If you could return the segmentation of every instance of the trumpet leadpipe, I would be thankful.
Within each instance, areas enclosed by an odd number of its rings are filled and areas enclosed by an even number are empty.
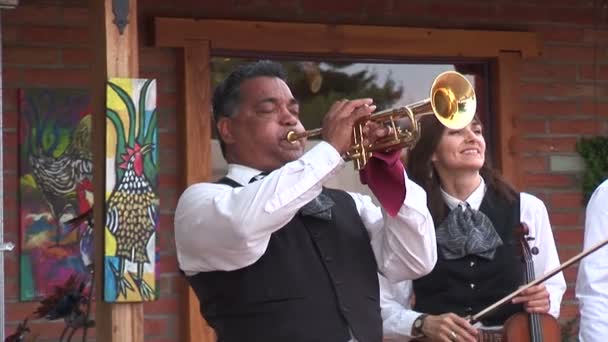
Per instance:
[[[294,131],[289,131],[286,136],[286,140],[292,143],[294,143],[299,140],[305,138],[307,138],[313,136],[317,136],[321,134],[322,132],[322,128],[318,128],[316,129],[310,130],[298,133]]]

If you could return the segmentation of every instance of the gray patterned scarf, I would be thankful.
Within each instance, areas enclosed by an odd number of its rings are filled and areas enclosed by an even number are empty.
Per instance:
[[[487,259],[492,260],[494,256],[496,248],[504,243],[496,231],[492,223],[488,217],[480,211],[472,209],[467,202],[465,207],[461,204],[454,208],[436,230],[436,237],[439,249],[442,254],[447,260],[458,259],[470,254],[474,254]]]

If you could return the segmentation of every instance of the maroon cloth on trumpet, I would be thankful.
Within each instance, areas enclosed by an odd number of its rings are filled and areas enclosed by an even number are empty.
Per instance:
[[[390,216],[395,216],[398,212],[404,201],[406,194],[405,180],[404,171],[405,169],[400,159],[401,149],[393,151],[381,153],[376,151],[368,161],[364,169],[360,170],[360,179],[363,184],[367,184],[381,204]]]

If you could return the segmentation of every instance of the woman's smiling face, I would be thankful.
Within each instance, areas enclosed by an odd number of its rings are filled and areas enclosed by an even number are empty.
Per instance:
[[[468,170],[478,172],[482,167],[485,160],[485,152],[486,146],[481,123],[477,120],[473,120],[470,124],[463,128],[457,130],[446,128],[443,133],[438,145],[431,159],[436,169],[448,172],[453,171],[463,171]]]

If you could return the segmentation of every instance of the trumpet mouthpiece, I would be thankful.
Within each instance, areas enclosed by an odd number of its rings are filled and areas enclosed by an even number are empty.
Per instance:
[[[286,140],[292,143],[294,143],[299,140],[304,138],[308,138],[321,135],[322,129],[323,128],[317,128],[308,131],[304,131],[299,133],[295,131],[289,131],[286,136]]]
[[[293,143],[297,142],[299,138],[297,133],[294,131],[290,131],[287,133],[286,140],[289,142]]]

